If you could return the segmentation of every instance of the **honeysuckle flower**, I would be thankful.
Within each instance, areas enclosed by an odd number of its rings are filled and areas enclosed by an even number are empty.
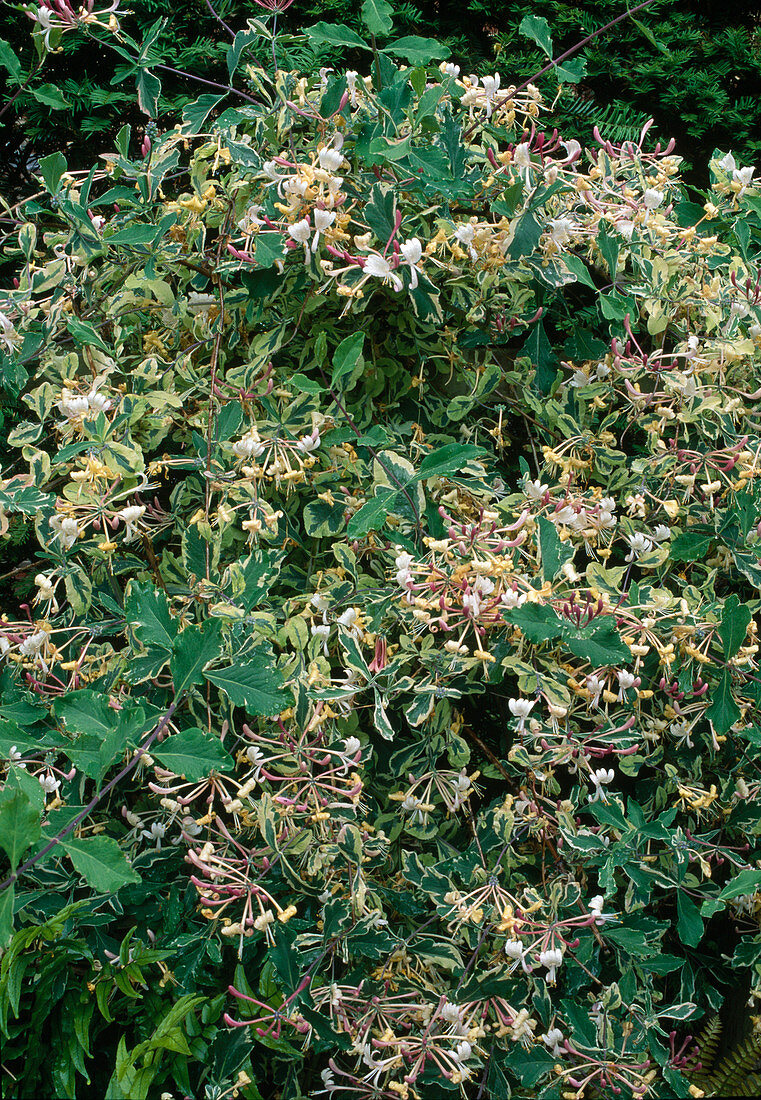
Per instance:
[[[322,649],[323,653],[327,658],[328,654],[328,644],[327,644],[330,631],[330,626],[325,624],[313,624],[311,628],[311,634],[322,639]]]
[[[512,962],[510,969],[511,971],[516,968],[519,963],[524,973],[530,973],[531,969],[526,960],[528,949],[521,941],[517,940],[508,940],[505,944],[504,950],[505,954]]]
[[[459,66],[450,62],[450,63],[445,62],[441,64],[440,69],[445,75],[455,79],[459,76],[461,70]]]
[[[16,745],[11,745],[8,756],[9,761],[25,771],[28,765],[22,760],[23,754],[18,749]]]
[[[86,414],[89,410],[89,402],[87,396],[76,393],[64,387],[60,400],[57,405],[63,415],[68,419],[76,419]]]
[[[357,84],[358,72],[353,70],[347,70],[345,74],[348,89],[350,97],[350,103],[352,107],[356,107],[358,103],[358,97]]]
[[[653,549],[653,543],[652,539],[640,532],[636,532],[628,537],[630,552],[625,558],[625,562],[632,562],[638,560],[639,558]]]
[[[537,1026],[537,1023],[529,1018],[529,1013],[527,1009],[521,1009],[516,1015],[511,1028],[511,1037],[514,1041],[518,1042],[527,1047],[530,1045],[533,1039],[533,1033]]]
[[[462,1023],[463,1015],[463,1011],[462,1007],[452,1002],[446,1001],[442,1007],[440,1012],[441,1016],[448,1024],[459,1025]]]
[[[167,828],[163,823],[154,821],[148,830],[142,830],[140,835],[148,841],[154,844],[157,851],[161,851],[161,843],[166,834]]]
[[[127,542],[138,534],[138,523],[146,511],[146,507],[141,505],[133,505],[125,508],[117,513],[117,517],[125,522],[125,538]]]
[[[338,171],[343,163],[344,157],[340,149],[333,146],[329,146],[319,151],[318,162],[320,167],[327,171],[332,173]]]
[[[666,524],[658,524],[652,531],[651,536],[655,542],[661,542],[671,538],[671,530]]]
[[[418,285],[418,275],[422,273],[422,269],[418,266],[422,258],[423,253],[422,244],[418,238],[413,237],[404,242],[400,246],[400,252],[403,264],[409,267],[410,271],[410,289],[415,289]]]
[[[75,543],[81,533],[76,520],[73,517],[56,514],[50,520],[50,528],[54,533],[64,550],[70,549]]]
[[[527,593],[521,591],[516,588],[508,587],[500,598],[500,603],[509,609],[516,608],[522,606],[528,598]]]
[[[558,247],[573,239],[574,234],[578,229],[577,225],[572,219],[565,217],[551,218],[549,222],[550,237],[551,241]]]
[[[553,1057],[558,1057],[565,1052],[561,1045],[564,1039],[563,1033],[559,1028],[555,1027],[548,1030],[548,1032],[540,1036],[541,1040],[550,1050]]]
[[[664,192],[658,190],[654,188],[647,188],[644,193],[643,200],[646,210],[651,211],[660,207],[664,200]]]
[[[751,187],[753,176],[755,171],[754,167],[749,166],[740,169],[734,168],[732,173],[734,181],[740,184],[740,190],[737,192],[738,198],[742,196],[750,185]]]
[[[534,501],[540,501],[548,491],[548,486],[537,479],[532,481],[527,480],[524,486],[524,493]]]
[[[360,633],[359,629],[356,625],[358,614],[357,609],[353,607],[349,607],[336,620],[338,625],[349,631],[352,635],[356,636]]]
[[[472,1049],[471,1044],[466,1040],[462,1040],[454,1051],[449,1053],[452,1060],[458,1063],[465,1062],[472,1054]]]
[[[500,85],[500,75],[497,71],[493,76],[483,76],[483,91],[485,99],[485,105],[486,117],[490,118],[492,114],[494,105]]]
[[[390,283],[398,294],[403,288],[403,284],[401,279],[395,272],[388,260],[379,253],[375,252],[371,252],[365,261],[363,270],[365,275],[381,279],[384,283]]]
[[[248,432],[232,445],[232,451],[235,456],[242,460],[247,460],[260,457],[265,449],[265,445],[260,439],[258,433],[254,428]]]
[[[47,774],[43,773],[38,776],[38,780],[46,796],[47,795],[56,794],[60,786],[60,780],[58,780],[51,774]]]
[[[314,209],[315,232],[312,239],[311,248],[312,253],[316,252],[319,245],[320,237],[335,221],[337,215],[335,211],[331,211],[320,209]]]
[[[509,709],[512,714],[519,719],[517,729],[521,732],[524,728],[526,719],[535,705],[536,700],[532,700],[520,698],[509,698],[508,703]]]
[[[318,428],[314,428],[311,434],[300,437],[296,445],[296,449],[303,454],[309,454],[318,449],[321,443],[321,437]]]
[[[8,316],[4,313],[0,311],[0,347],[4,348],[7,354],[13,354],[21,339],[15,327]]]
[[[308,260],[309,252],[309,244],[312,231],[310,223],[307,217],[296,222],[289,227],[287,232],[289,237],[296,242],[303,245],[305,250],[305,256]]]
[[[732,153],[730,151],[721,159],[717,161],[718,166],[727,172],[734,172],[736,168],[736,162]]]
[[[590,778],[594,788],[594,793],[586,798],[588,802],[600,801],[607,802],[607,796],[604,787],[613,781],[615,774],[613,769],[597,769],[591,773]]]
[[[604,901],[604,895],[597,895],[590,900],[589,905],[589,910],[595,919],[595,924],[601,925],[610,920],[615,919],[615,914],[607,913],[603,913]]]
[[[556,970],[563,964],[563,954],[561,949],[557,948],[552,948],[541,952],[539,956],[539,963],[548,970],[545,981],[549,984],[555,984],[556,978]]]
[[[473,245],[475,234],[475,227],[470,223],[465,223],[456,228],[454,234],[455,238],[468,252],[471,260],[476,261],[479,255]]]

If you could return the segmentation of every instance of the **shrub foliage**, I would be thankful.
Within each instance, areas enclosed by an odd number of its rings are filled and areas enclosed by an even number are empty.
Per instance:
[[[687,1030],[706,1015],[761,996],[757,613],[761,587],[759,398],[761,201],[751,168],[717,151],[704,206],[689,201],[672,148],[604,139],[588,150],[559,137],[538,88],[464,76],[434,41],[395,33],[387,3],[365,0],[362,31],[319,21],[305,33],[310,46],[356,49],[367,71],[294,72],[255,63],[248,47],[271,39],[272,23],[254,20],[231,40],[226,61],[249,99],[207,91],[184,109],[182,124],[135,140],[128,125],[91,171],[71,171],[60,152],[42,158],[40,193],[8,211],[17,278],[4,292],[0,328],[6,384],[20,390],[27,418],[10,431],[0,487],[0,533],[27,532],[34,566],[16,566],[2,621],[0,844],[9,868],[1,893],[0,1019],[10,1095],[150,1097],[171,1089],[198,1096],[510,1096],[698,1096]],[[149,66],[137,67],[141,105],[153,115],[160,87]],[[523,31],[551,54],[544,22],[527,21]],[[126,42],[112,12],[94,33]]]

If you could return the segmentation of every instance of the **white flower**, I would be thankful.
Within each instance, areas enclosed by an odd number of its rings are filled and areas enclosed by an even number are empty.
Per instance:
[[[540,965],[544,966],[548,971],[546,978],[547,984],[554,984],[556,979],[556,969],[562,965],[563,959],[562,949],[554,948],[540,952],[539,959]]]
[[[587,676],[585,681],[587,689],[590,693],[591,697],[590,702],[593,707],[599,705],[599,697],[604,688],[604,680],[594,674]]]
[[[148,841],[155,842],[156,851],[161,851],[161,842],[166,833],[166,826],[159,822],[153,822],[148,830],[143,830],[140,835]]]
[[[468,250],[471,260],[478,260],[478,254],[476,250],[473,246],[473,242],[475,235],[475,227],[469,223],[465,223],[456,228],[454,235],[456,240]]]
[[[314,624],[311,628],[311,635],[322,638],[322,649],[325,656],[328,656],[328,648],[327,643],[330,631],[330,626],[323,624]]]
[[[0,312],[0,346],[5,348],[6,353],[12,355],[21,338],[6,313]]]
[[[308,218],[300,220],[288,227],[288,234],[291,239],[304,246],[305,252],[305,258],[308,259],[309,253],[309,242],[312,230]]]
[[[461,70],[459,66],[452,63],[442,63],[441,69],[444,74],[455,79],[459,76]]]
[[[500,598],[500,602],[509,609],[520,607],[527,601],[527,594],[519,591],[513,588],[507,588]]]
[[[612,782],[615,775],[613,769],[597,769],[591,773],[590,778],[594,788],[594,794],[588,796],[587,801],[592,802],[601,801],[607,803],[607,797],[603,787]]]
[[[458,1045],[455,1051],[450,1053],[451,1059],[458,1063],[464,1062],[471,1057],[472,1051],[471,1045],[467,1040],[463,1040]]]
[[[548,485],[541,483],[539,479],[532,481],[527,481],[524,487],[524,491],[527,496],[536,501],[540,500],[544,496],[548,489]]]
[[[511,1038],[515,1041],[520,1041],[524,1046],[528,1047],[533,1037],[533,1032],[537,1026],[536,1021],[530,1020],[528,1009],[521,1009],[517,1014],[513,1022],[511,1029]]]
[[[564,217],[553,218],[549,221],[550,233],[550,238],[555,245],[560,246],[573,239],[573,234],[578,228],[571,218]]]
[[[135,537],[138,532],[137,524],[144,514],[146,510],[146,506],[137,505],[133,505],[125,508],[118,512],[116,516],[125,522],[125,539],[128,541]]]
[[[249,236],[257,229],[266,224],[263,220],[258,217],[263,208],[262,204],[252,204],[246,211],[238,223],[238,227],[244,235]]]
[[[257,458],[262,454],[265,449],[265,445],[260,439],[257,431],[252,429],[232,445],[232,450],[236,457],[243,460],[248,460],[252,458]]]
[[[653,541],[642,533],[637,532],[627,537],[630,547],[630,552],[625,558],[625,562],[632,562],[636,560],[653,549]]]
[[[73,546],[80,534],[80,531],[76,521],[73,517],[56,514],[50,519],[50,526],[61,544],[64,550],[68,550]]]
[[[356,629],[355,625],[358,613],[355,607],[350,607],[338,617],[337,624],[355,634]]]
[[[418,266],[422,256],[422,244],[418,238],[414,237],[404,242],[400,246],[400,251],[404,264],[409,265],[411,278],[410,285],[410,289],[415,289],[418,285],[418,276],[421,272],[421,268]]]
[[[485,106],[487,118],[491,117],[495,100],[500,86],[500,74],[496,73],[492,76],[487,76],[483,77],[483,89],[486,103]]]
[[[662,205],[664,198],[664,193],[654,188],[649,188],[645,190],[643,198],[644,204],[648,211],[656,209]]]
[[[564,1052],[564,1048],[560,1045],[564,1038],[563,1033],[558,1027],[550,1028],[547,1033],[541,1035],[542,1042],[549,1048],[553,1057],[558,1057]]]
[[[635,685],[637,679],[635,675],[627,670],[618,670],[616,674],[621,691],[622,692],[631,688]]]
[[[54,775],[48,774],[38,776],[39,783],[46,795],[56,794],[60,786],[60,781],[55,779]]]
[[[337,216],[336,212],[320,209],[315,209],[314,213],[315,227],[315,232],[312,240],[311,247],[312,254],[317,251],[321,234],[332,225]]]
[[[729,152],[720,160],[717,163],[719,167],[728,172],[734,172],[736,168],[736,162],[731,152]]]
[[[464,593],[462,599],[463,610],[475,619],[481,614],[481,604],[478,592]]]
[[[322,440],[321,439],[319,431],[316,427],[311,434],[302,436],[296,444],[296,449],[304,454],[308,454],[318,449]]]
[[[319,611],[323,613],[323,618],[330,605],[330,599],[322,593],[315,593],[310,598],[310,603]]]
[[[454,1003],[446,1001],[441,1010],[441,1016],[448,1024],[462,1024],[462,1011],[461,1007]]]
[[[658,524],[652,532],[652,538],[657,542],[661,542],[671,537],[671,530],[666,524]]]
[[[344,158],[340,150],[333,147],[322,149],[318,155],[318,159],[320,167],[329,172],[334,172],[341,168]]]
[[[746,167],[733,170],[733,180],[740,183],[741,187],[738,193],[738,197],[742,196],[747,188],[751,184],[755,169],[752,167]]]
[[[604,924],[607,920],[615,919],[615,914],[603,913],[604,901],[603,895],[597,895],[590,900],[589,905],[590,912],[595,918],[595,923],[600,925]]]
[[[536,701],[523,698],[509,698],[508,703],[509,709],[512,714],[519,719],[517,729],[521,732],[524,728],[526,719],[535,705]]]
[[[353,736],[344,739],[344,749],[342,755],[353,759],[361,748],[361,743],[359,739]]]
[[[88,397],[84,395],[80,395],[66,388],[64,388],[57,406],[66,419],[70,420],[78,418],[84,415],[88,412],[90,407]]]
[[[45,602],[54,600],[55,592],[58,581],[43,574],[39,574],[34,577],[34,582],[38,589],[34,602]]]
[[[403,288],[402,281],[392,268],[389,262],[386,258],[375,252],[368,255],[364,265],[364,274],[370,276],[381,279],[385,283],[390,283],[398,294]]]

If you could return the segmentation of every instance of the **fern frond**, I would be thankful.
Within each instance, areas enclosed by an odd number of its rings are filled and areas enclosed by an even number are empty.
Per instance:
[[[717,1014],[707,1021],[700,1033],[694,1040],[697,1046],[700,1069],[694,1073],[690,1073],[690,1080],[702,1088],[703,1078],[707,1081],[712,1072],[720,1044],[723,1027],[721,1019]]]
[[[745,1039],[723,1057],[710,1075],[710,1083],[715,1093],[720,1096],[743,1095],[758,1095],[758,1090],[754,1088],[749,1092],[745,1091],[752,1082],[752,1078],[758,1081],[758,1074],[754,1072],[761,1061],[761,1034],[754,1031]]]

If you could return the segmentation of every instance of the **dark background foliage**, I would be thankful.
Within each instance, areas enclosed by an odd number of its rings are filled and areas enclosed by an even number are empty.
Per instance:
[[[558,117],[567,136],[589,141],[594,124],[614,142],[634,137],[649,116],[655,117],[658,138],[676,138],[678,152],[689,162],[688,181],[704,178],[708,159],[716,146],[730,143],[740,162],[754,164],[761,150],[761,5],[755,0],[728,5],[717,0],[656,0],[635,19],[625,21],[586,47],[587,74],[578,86],[564,86]],[[82,35],[63,36],[61,52],[48,58],[41,80],[58,85],[69,107],[56,111],[23,92],[0,124],[3,152],[3,187],[7,192],[31,182],[24,170],[30,156],[65,148],[71,167],[90,165],[93,155],[110,148],[112,136],[124,122],[145,123],[134,103],[133,79],[115,56]],[[623,0],[587,0],[571,4],[552,0],[394,0],[397,31],[435,37],[445,42],[464,72],[501,71],[503,83],[525,79],[544,65],[544,56],[517,31],[527,12],[547,19],[559,53],[622,13]],[[124,26],[138,41],[157,19],[168,20],[156,53],[163,65],[226,83],[225,53],[230,37],[203,0],[178,5],[171,0],[132,0]],[[359,27],[359,5],[352,0],[298,0],[279,18],[282,29],[291,34],[322,19]],[[198,84],[163,70],[160,126],[171,126],[183,104],[198,95]],[[215,10],[236,31],[250,18],[266,13],[244,0],[219,0]],[[5,38],[31,60],[28,19],[6,6]],[[307,67],[326,60],[305,48],[284,51],[284,61]],[[551,73],[543,78],[542,89],[551,98],[558,85]],[[347,57],[360,68],[366,59]]]

